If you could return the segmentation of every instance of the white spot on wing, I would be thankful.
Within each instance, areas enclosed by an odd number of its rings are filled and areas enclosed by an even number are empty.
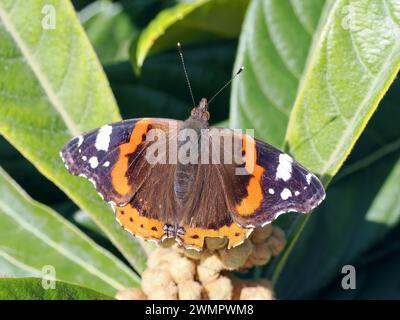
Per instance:
[[[86,156],[82,156],[82,160],[85,161],[87,160],[87,157]]]
[[[289,155],[285,154],[280,154],[279,157],[279,164],[276,171],[276,175],[275,180],[281,179],[285,181],[289,180],[291,178],[292,170],[292,162],[293,160]]]
[[[286,200],[292,196],[292,194],[290,190],[286,188],[284,188],[280,195],[283,200]]]
[[[268,191],[270,194],[274,194],[275,193],[274,189],[270,188],[269,187]]]
[[[295,191],[295,196],[297,196],[301,193],[299,191]]]
[[[306,180],[309,185],[311,182],[312,174],[310,173],[309,172],[306,176]]]
[[[107,161],[105,162],[104,162],[103,166],[105,167],[109,167],[110,163],[111,162]]]
[[[112,132],[112,126],[108,125],[106,125],[100,128],[96,138],[95,146],[98,151],[102,150],[104,151],[108,151],[110,141],[110,137]]]
[[[92,169],[93,167],[93,169],[97,167],[99,163],[98,164],[98,160],[97,157],[92,157],[89,159],[89,163],[91,167]]]

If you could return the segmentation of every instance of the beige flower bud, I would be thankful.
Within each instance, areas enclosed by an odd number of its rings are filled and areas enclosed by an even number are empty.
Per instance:
[[[170,262],[180,258],[181,256],[178,252],[172,249],[166,248],[158,248],[152,252],[149,257],[147,262],[147,266],[150,268],[158,268],[163,266],[167,266],[171,263]]]
[[[142,289],[147,296],[151,299],[150,296],[154,293],[154,289],[160,287],[168,287],[171,283],[174,284],[173,279],[169,271],[163,268],[147,268],[142,274]]]
[[[272,288],[272,286],[269,281],[265,281],[257,284],[255,283],[252,285],[243,287],[240,293],[240,300],[273,300],[275,299],[274,292]]]
[[[186,257],[189,258],[193,260],[200,260],[202,256],[205,252],[206,251],[197,251],[193,249],[186,249],[182,247],[178,247],[177,251]]]
[[[224,249],[219,251],[220,257],[223,264],[226,269],[231,270],[236,270],[242,267],[245,263],[247,259],[252,252],[253,248],[252,242],[247,239],[244,243],[238,246],[231,249]]]
[[[149,294],[147,294],[149,300],[177,300],[178,298],[178,288],[176,284],[172,281],[167,285],[165,286],[155,286],[152,288],[152,292]]]
[[[146,300],[147,298],[143,291],[139,288],[128,288],[120,290],[116,295],[115,298],[119,300]]]
[[[194,280],[195,270],[195,263],[187,258],[185,257],[181,257],[171,262],[168,269],[173,279],[177,284],[190,280]]]
[[[189,280],[178,284],[179,299],[182,300],[200,300],[202,297],[202,287],[199,282],[191,280]]]
[[[220,276],[215,280],[211,282],[206,284],[204,287],[208,297],[211,300],[230,300],[232,296],[233,290],[233,286],[230,279],[229,278],[224,276]]]
[[[233,299],[238,300],[238,299],[243,300],[250,300],[254,299],[259,300],[274,300],[274,293],[272,285],[270,281],[264,280],[257,281],[251,280],[247,280],[236,278],[232,278],[232,283],[234,287],[233,292]]]
[[[217,250],[222,249],[226,247],[228,243],[228,239],[226,237],[218,238],[212,238],[206,237],[205,240],[206,248],[210,250]]]
[[[266,239],[270,237],[272,233],[272,228],[273,230],[272,224],[268,224],[263,227],[255,228],[250,237],[251,241],[256,244],[262,243],[266,241]]]
[[[197,268],[197,275],[202,284],[205,284],[215,280],[218,278],[219,274],[224,268],[224,266],[221,260],[217,254],[205,253],[202,257],[199,264]]]
[[[267,264],[270,261],[272,254],[268,243],[264,242],[265,243],[260,243],[255,245],[252,253],[247,260],[252,263],[250,264],[253,266],[259,266]]]
[[[286,240],[285,235],[283,230],[277,227],[273,227],[272,233],[270,238],[267,241],[268,244],[271,251],[272,255],[276,256],[277,255],[283,250],[286,244]]]
[[[160,247],[165,248],[169,248],[177,244],[176,240],[174,239],[176,238],[167,238],[165,239],[161,242],[159,243]]]

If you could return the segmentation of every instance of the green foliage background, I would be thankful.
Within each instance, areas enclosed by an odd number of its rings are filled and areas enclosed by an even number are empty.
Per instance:
[[[208,0],[192,1],[128,0],[110,1],[106,0],[44,1],[0,0],[0,189],[0,276],[0,299],[82,299],[111,298],[121,288],[140,285],[140,274],[146,264],[146,253],[153,247],[133,239],[119,228],[109,207],[104,204],[87,181],[68,175],[58,155],[60,148],[72,136],[122,118],[145,117],[163,117],[185,119],[189,114],[190,100],[175,43],[181,41],[196,98],[209,97],[243,64],[246,71],[211,104],[211,123],[236,128],[255,128],[256,136],[288,152],[321,177],[327,189],[327,198],[319,208],[307,216],[293,214],[281,216],[276,223],[286,230],[289,241],[284,253],[269,264],[245,275],[249,277],[266,277],[274,281],[278,298],[400,298],[399,256],[400,128],[400,81],[395,79],[400,67],[400,2],[396,0]],[[57,273],[57,290],[51,293],[42,289],[39,279],[44,265],[53,265]],[[357,269],[357,290],[342,290],[342,266],[352,264]],[[48,3],[56,9],[56,29],[42,29],[43,7]]]

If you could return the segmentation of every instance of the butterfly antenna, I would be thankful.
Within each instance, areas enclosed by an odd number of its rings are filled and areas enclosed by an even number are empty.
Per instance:
[[[190,93],[192,99],[193,105],[194,108],[196,105],[196,104],[193,93],[189,79],[185,64],[183,54],[182,48],[180,42],[177,43],[177,44],[183,68],[185,76]]]
[[[232,82],[244,69],[243,65],[236,73],[225,85],[220,88],[208,102],[209,105],[213,99],[217,96]]]

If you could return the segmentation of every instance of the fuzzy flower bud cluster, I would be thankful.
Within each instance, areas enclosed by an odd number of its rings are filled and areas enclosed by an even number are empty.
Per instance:
[[[264,299],[269,300],[274,299],[274,294],[271,282],[264,280],[254,281],[239,279],[228,271],[243,271],[250,268],[263,265],[269,262],[272,256],[278,255],[284,248],[286,241],[284,233],[280,228],[269,225],[255,229],[249,238],[243,244],[231,249],[227,249],[227,238],[206,238],[206,249],[201,252],[184,249],[168,241],[162,247],[155,250],[149,255],[147,268],[142,275],[142,289],[131,288],[120,291],[117,295],[117,299],[131,299],[174,300],[178,299],[185,300],[215,299],[228,300]]]

